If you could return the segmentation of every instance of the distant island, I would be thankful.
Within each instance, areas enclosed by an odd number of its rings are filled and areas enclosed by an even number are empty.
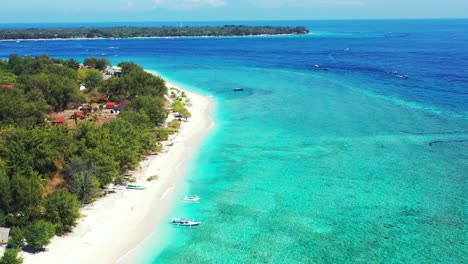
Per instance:
[[[306,34],[310,32],[306,27],[301,27],[254,26],[232,25],[224,25],[226,26],[180,27],[167,26],[159,27],[109,27],[89,28],[85,27],[79,28],[41,28],[19,29],[0,29],[0,40],[44,39],[69,39],[82,38],[86,39],[105,38],[134,38],[157,37],[195,37],[210,36],[214,37],[233,36],[248,36],[271,35],[294,34]]]

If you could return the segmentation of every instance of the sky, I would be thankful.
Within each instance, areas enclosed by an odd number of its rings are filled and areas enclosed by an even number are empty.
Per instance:
[[[115,22],[124,21],[133,22],[156,21],[202,21],[265,20],[309,20],[332,19],[383,19],[416,18],[468,18],[468,0],[2,0],[1,9],[0,23],[76,22]]]

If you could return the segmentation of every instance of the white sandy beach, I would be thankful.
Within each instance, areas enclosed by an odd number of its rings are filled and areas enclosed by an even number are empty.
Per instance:
[[[214,125],[211,115],[213,107],[213,100],[208,97],[185,91],[192,102],[192,106],[188,108],[193,115],[188,122],[183,122],[180,131],[167,142],[163,142],[165,152],[154,156],[150,156],[141,162],[141,169],[136,172],[137,184],[145,186],[147,190],[129,190],[123,189],[98,200],[90,206],[82,209],[83,216],[79,221],[73,232],[63,237],[55,237],[47,248],[47,251],[35,255],[23,253],[24,263],[44,264],[55,263],[114,263],[129,251],[135,247],[151,233],[156,225],[167,216],[177,199],[177,190],[182,184],[187,164],[193,157],[210,128]],[[151,182],[145,181],[151,175],[158,175],[159,179]],[[173,142],[173,146],[167,147],[169,142]],[[176,87],[173,85],[168,83],[168,87]]]

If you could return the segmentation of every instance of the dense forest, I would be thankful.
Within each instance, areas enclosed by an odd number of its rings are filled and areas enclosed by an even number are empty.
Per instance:
[[[8,29],[0,29],[0,39],[48,39],[89,38],[123,38],[146,37],[178,37],[201,36],[240,36],[263,35],[294,34],[306,34],[310,31],[304,27],[283,27],[261,26],[246,26],[226,25],[218,27],[211,27],[207,26],[203,27],[113,27],[91,28],[56,28]]]
[[[160,149],[158,141],[164,140],[181,124],[164,124],[169,112],[166,98],[167,90],[164,80],[145,71],[139,66],[130,62],[119,63],[119,76],[106,73],[110,65],[106,59],[88,58],[81,64],[73,59],[66,60],[50,58],[46,55],[33,58],[11,55],[9,60],[0,60],[0,227],[10,227],[11,231],[6,257],[14,259],[19,249],[27,247],[33,250],[40,250],[49,243],[53,235],[61,235],[71,230],[80,214],[80,207],[93,201],[104,194],[108,184],[122,182],[125,171],[136,168],[143,157]],[[118,115],[104,119],[103,105],[110,101],[126,102]],[[191,115],[180,101],[175,100],[172,107],[187,119]],[[68,112],[72,113],[65,123],[56,124],[53,119]],[[78,119],[75,111],[89,105],[85,114]],[[86,84],[87,89],[80,92],[80,85]]]

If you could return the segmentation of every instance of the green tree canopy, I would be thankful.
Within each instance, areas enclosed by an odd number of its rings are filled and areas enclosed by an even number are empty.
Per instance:
[[[118,101],[128,96],[127,87],[125,83],[122,78],[115,77],[111,77],[99,88],[99,92],[106,94],[109,99],[111,100]]]
[[[163,124],[167,117],[168,113],[164,106],[164,101],[160,97],[144,96],[140,96],[130,102],[126,107],[126,111],[139,111],[145,113],[150,119],[153,124],[157,126]]]
[[[9,212],[10,210],[10,205],[12,200],[11,193],[10,181],[8,176],[3,168],[0,168],[0,212]],[[2,225],[0,222],[0,226]]]
[[[99,70],[95,69],[90,69],[86,70],[79,70],[79,83],[83,82],[88,90],[91,91],[99,87],[103,84],[103,76],[101,72]]]
[[[78,219],[80,215],[79,211],[80,207],[80,204],[76,196],[64,190],[60,189],[55,191],[47,196],[44,202],[45,214],[45,219],[49,221],[54,225],[56,233],[60,235],[71,230],[76,224],[76,220]]]
[[[19,264],[23,263],[23,258],[19,256],[18,255],[21,250],[19,249],[21,248],[13,248],[15,249],[10,249],[6,250],[4,254],[0,259],[0,264]]]
[[[157,141],[168,139],[168,131],[163,126],[168,113],[164,96],[166,88],[163,80],[146,72],[139,66],[133,63],[122,63],[123,73],[120,77],[113,77],[106,81],[102,81],[102,74],[97,70],[77,70],[79,66],[77,61],[52,58],[47,56],[23,57],[12,54],[8,62],[0,61],[0,78],[14,78],[16,83],[14,89],[0,89],[0,224],[13,227],[9,247],[20,247],[26,242],[36,247],[40,248],[47,244],[53,233],[61,234],[70,230],[74,226],[79,215],[80,205],[92,202],[99,194],[99,187],[104,187],[113,182],[118,183],[126,170],[136,168],[144,156],[161,148]],[[103,124],[83,121],[76,126],[49,126],[45,118],[53,110],[58,111],[75,106],[85,98],[78,89],[79,81],[86,80],[88,88],[96,87],[108,95],[94,93],[87,99],[104,101],[125,99],[127,105],[116,118]],[[89,58],[86,62],[99,69],[108,64],[104,59]]]
[[[80,68],[80,63],[76,60],[72,58],[70,59],[65,61],[64,64],[67,67],[77,70]]]
[[[33,223],[26,228],[24,234],[27,243],[31,246],[38,250],[42,249],[49,244],[51,239],[55,234],[54,224],[43,220],[38,221]]]
[[[45,100],[40,97],[40,96],[34,101],[27,97],[21,90],[15,89],[6,89],[4,90],[0,90],[0,126],[14,125],[22,127],[33,127],[44,123],[45,115],[50,108],[47,104]]]
[[[100,184],[95,175],[96,171],[94,170],[84,170],[73,174],[70,178],[68,185],[71,193],[75,194],[78,198],[82,205],[84,204],[88,204],[94,201],[98,197],[99,193],[99,188]]]
[[[117,66],[122,68],[122,74],[125,75],[130,73],[134,71],[144,71],[144,69],[138,65],[132,62],[122,62],[118,64],[119,65]]]
[[[38,173],[31,170],[26,170],[18,174],[14,174],[10,182],[12,198],[11,211],[15,217],[16,224],[23,227],[32,221],[40,218],[40,206],[42,203],[43,186]]]
[[[146,113],[142,112],[130,111],[123,111],[119,114],[119,118],[123,119],[129,122],[129,123],[141,128],[149,128],[153,126],[153,125],[149,117]]]
[[[83,64],[91,67],[95,69],[97,69],[101,71],[105,70],[109,65],[111,65],[110,61],[104,58],[99,58],[94,57],[90,58],[86,58],[83,63]]]
[[[9,173],[19,173],[32,170],[36,171],[43,175],[49,172],[54,172],[58,169],[54,162],[65,160],[73,149],[70,140],[72,138],[69,132],[66,128],[42,128],[38,127],[30,130],[19,128],[5,136],[3,144],[0,148],[0,155],[6,159],[6,167]]]
[[[122,77],[126,85],[128,92],[129,96],[134,97],[139,95],[150,96],[162,96],[168,91],[165,85],[165,81],[159,77],[153,75],[148,73],[141,69],[135,69]]]
[[[184,107],[183,108],[179,110],[179,113],[186,119],[190,118],[191,117],[191,113]]]
[[[5,214],[1,209],[0,212],[0,228],[1,226],[5,226],[5,225],[7,221],[7,219]]]
[[[12,73],[5,71],[4,71],[0,69],[0,84],[12,84],[16,82],[17,76]]]
[[[23,230],[17,227],[13,227],[10,231],[10,236],[8,242],[7,248],[18,248],[24,245],[24,235]]]

